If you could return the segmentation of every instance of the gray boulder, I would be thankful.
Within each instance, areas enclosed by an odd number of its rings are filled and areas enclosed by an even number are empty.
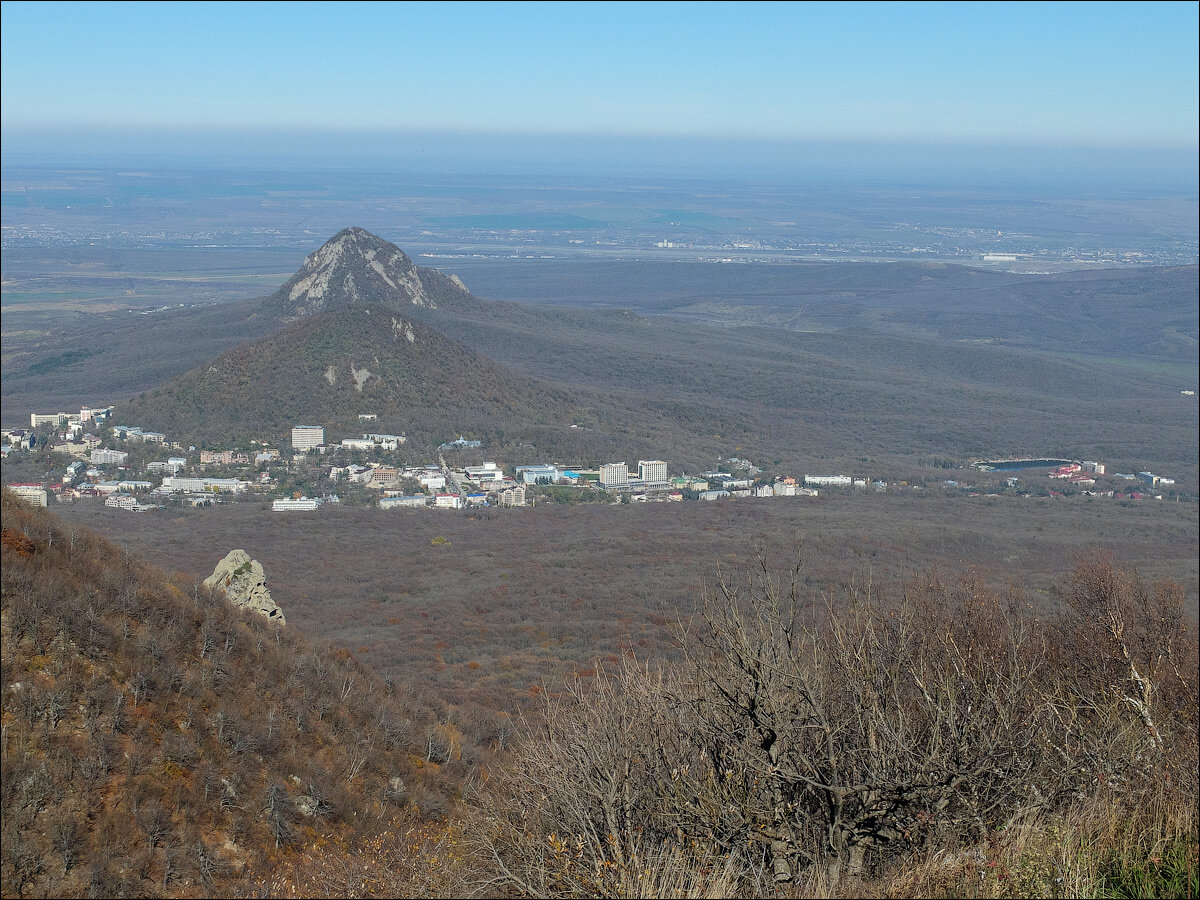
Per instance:
[[[266,586],[264,570],[260,563],[252,559],[243,549],[236,549],[229,552],[217,565],[212,575],[203,582],[206,587],[224,591],[227,601],[238,607],[252,610],[281,625],[287,624],[283,612],[273,600]]]

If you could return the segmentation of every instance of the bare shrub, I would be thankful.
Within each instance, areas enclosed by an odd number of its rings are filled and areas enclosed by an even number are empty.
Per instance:
[[[839,601],[803,596],[800,566],[779,579],[762,559],[740,582],[723,577],[705,596],[700,617],[683,635],[684,664],[667,673],[628,661],[586,687],[580,682],[546,701],[545,718],[480,798],[468,832],[484,872],[480,890],[515,889],[525,895],[625,896],[649,860],[679,860],[739,891],[759,893],[768,883],[820,884],[833,891],[845,876],[864,876],[903,855],[976,843],[1006,821],[1075,801],[1099,783],[1125,786],[1151,772],[1138,748],[1152,731],[1140,706],[1098,684],[1065,677],[1046,629],[1026,613],[1018,594],[992,591],[970,578],[947,585],[934,574],[910,583],[896,602],[884,603],[868,585],[848,588]],[[685,895],[706,894],[712,881],[694,877]]]

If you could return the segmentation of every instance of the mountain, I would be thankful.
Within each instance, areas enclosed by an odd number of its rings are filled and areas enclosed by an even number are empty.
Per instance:
[[[270,298],[270,305],[285,316],[299,317],[317,314],[331,308],[369,303],[380,303],[402,307],[409,305],[431,307],[436,305],[427,291],[417,267],[397,246],[359,227],[345,228],[306,258],[299,271]]]
[[[588,400],[510,371],[428,325],[399,316],[394,308],[374,301],[308,315],[260,341],[244,344],[116,409],[120,422],[135,422],[197,445],[222,446],[249,440],[284,441],[294,424],[308,423],[326,425],[330,439],[361,433],[358,414],[374,413],[373,431],[406,433],[415,442],[439,443],[462,433],[498,437],[507,430],[567,429],[579,415],[587,415]]]

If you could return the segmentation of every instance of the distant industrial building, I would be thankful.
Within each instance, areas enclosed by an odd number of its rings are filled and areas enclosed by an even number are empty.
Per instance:
[[[325,435],[323,426],[300,425],[293,427],[291,437],[293,449],[299,452],[305,452],[325,444]]]

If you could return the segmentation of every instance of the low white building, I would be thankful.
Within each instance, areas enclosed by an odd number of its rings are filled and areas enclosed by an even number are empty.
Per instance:
[[[418,482],[427,490],[434,492],[442,490],[446,487],[446,479],[444,475],[440,473],[426,472],[417,476]]]
[[[425,508],[428,504],[428,498],[423,495],[412,495],[408,496],[384,497],[379,502],[380,509],[406,508]]]
[[[246,491],[249,487],[249,482],[236,479],[170,476],[163,479],[160,490],[167,493],[186,492],[204,492],[217,493],[221,492],[238,493]]]
[[[361,435],[364,440],[370,440],[381,449],[390,451],[398,449],[400,445],[406,443],[407,438],[401,435],[372,433]]]
[[[817,476],[805,475],[804,480],[805,484],[832,487],[850,487],[854,480],[849,476],[843,475]]]
[[[16,483],[8,486],[16,497],[29,505],[44,507],[48,506],[48,496],[44,485],[36,483]]]
[[[302,497],[300,498],[282,498],[274,500],[272,507],[273,511],[308,511],[317,510],[319,503],[318,499]]]
[[[441,493],[434,496],[434,504],[436,508],[453,509],[458,509],[462,507],[462,499],[459,495]]]

